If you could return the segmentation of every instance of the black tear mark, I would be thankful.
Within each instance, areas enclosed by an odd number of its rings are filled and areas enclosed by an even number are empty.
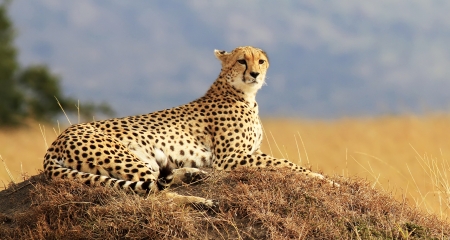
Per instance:
[[[245,84],[245,75],[248,68],[247,63],[247,61],[245,61],[245,69],[243,73],[242,80]],[[244,54],[244,58],[245,60],[245,56]]]

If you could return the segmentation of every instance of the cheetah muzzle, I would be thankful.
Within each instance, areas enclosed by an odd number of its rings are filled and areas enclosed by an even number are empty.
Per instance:
[[[221,61],[222,69],[217,79],[203,97],[182,106],[142,115],[98,121],[73,125],[62,132],[49,148],[44,158],[44,168],[46,175],[52,178],[63,178],[76,179],[90,185],[107,185],[115,188],[128,190],[140,193],[154,193],[174,184],[189,183],[199,181],[205,178],[207,173],[198,168],[209,167],[218,170],[231,170],[243,166],[260,168],[271,167],[285,167],[309,176],[325,179],[321,174],[312,172],[285,159],[277,159],[261,152],[260,147],[263,134],[258,112],[258,106],[255,100],[256,93],[264,83],[269,63],[267,55],[263,50],[247,46],[237,48],[230,52],[215,50],[215,56]],[[199,197],[178,195],[169,191],[164,191],[168,196],[181,203],[203,205],[209,207],[217,206],[217,202]],[[325,180],[335,185],[332,181]]]

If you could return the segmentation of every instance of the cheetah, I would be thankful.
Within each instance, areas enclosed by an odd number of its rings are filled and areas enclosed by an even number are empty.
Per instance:
[[[258,105],[255,98],[257,92],[265,82],[266,73],[269,66],[268,55],[261,49],[249,46],[237,48],[230,52],[215,50],[214,54],[221,61],[222,67],[219,76],[203,97],[184,105],[147,114],[72,125],[60,134],[48,149],[44,158],[44,173],[51,178],[63,178],[76,179],[90,185],[105,185],[144,194],[155,193],[171,185],[199,180],[207,175],[201,168],[207,167],[227,171],[243,166],[260,168],[273,167],[285,167],[312,177],[326,179],[320,174],[312,172],[285,159],[278,159],[263,153],[260,149],[263,134],[258,112]],[[164,191],[173,199],[182,203],[202,204],[208,206],[216,204],[213,200],[192,196],[184,196]]]

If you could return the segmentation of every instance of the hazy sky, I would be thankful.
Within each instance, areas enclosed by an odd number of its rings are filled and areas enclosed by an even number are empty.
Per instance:
[[[13,0],[10,13],[18,32],[16,44],[20,50],[20,62],[24,65],[44,63],[62,77],[65,92],[84,101],[106,101],[121,115],[145,113],[186,103],[201,96],[215,79],[220,71],[220,64],[213,54],[214,49],[230,50],[240,45],[252,45],[265,49],[269,55],[271,65],[266,85],[257,96],[263,116],[294,116],[306,118],[332,118],[413,112],[450,111],[450,1],[396,0],[361,1],[357,0],[325,1],[172,1],[168,0],[160,1],[105,1],[83,0],[72,1],[50,0]]]

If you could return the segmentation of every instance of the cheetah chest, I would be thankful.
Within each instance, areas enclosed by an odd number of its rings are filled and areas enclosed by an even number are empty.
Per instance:
[[[251,151],[251,153],[253,153],[259,149],[262,142],[262,133],[263,133],[261,124],[260,123],[259,119],[258,119],[256,124],[253,127],[254,135],[255,139],[252,146]]]

